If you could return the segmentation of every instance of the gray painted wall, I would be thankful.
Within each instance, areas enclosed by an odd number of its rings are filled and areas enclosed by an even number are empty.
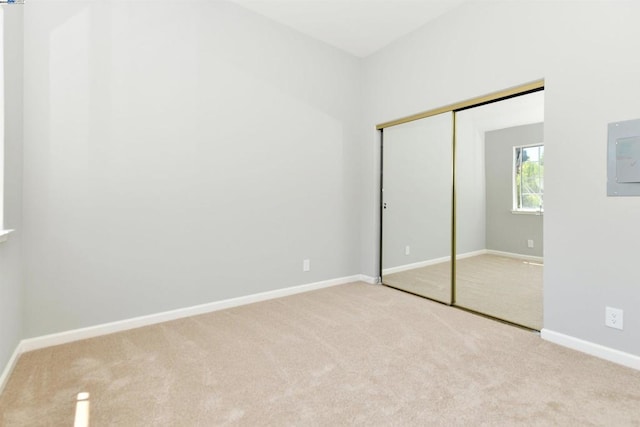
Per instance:
[[[5,114],[4,121],[5,139],[4,154],[5,158],[4,183],[4,228],[17,230],[6,241],[0,244],[0,374],[22,338],[23,323],[22,254],[22,170],[22,53],[23,15],[21,6],[1,6],[4,17],[4,76]]]
[[[544,142],[544,123],[536,124],[526,125],[491,131],[485,133],[485,156],[486,207],[486,241],[487,249],[541,257],[543,256],[543,221],[544,215],[522,214],[515,214],[511,212],[513,204],[512,196],[513,192],[513,146],[536,144]],[[534,248],[528,248],[527,240],[534,240]]]
[[[34,336],[319,281],[359,274],[360,154],[360,60],[228,2],[34,2],[25,12],[25,148],[24,203],[26,274],[26,337]],[[304,258],[311,259],[311,272],[302,272]]]

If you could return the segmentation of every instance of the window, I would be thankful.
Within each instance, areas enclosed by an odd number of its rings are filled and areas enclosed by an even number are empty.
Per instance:
[[[5,229],[6,225],[3,218],[4,210],[4,157],[4,143],[5,135],[4,126],[5,112],[4,89],[4,63],[3,59],[4,55],[4,9],[0,8],[0,243],[6,241],[7,237],[11,230]]]
[[[4,98],[4,9],[0,8],[0,242],[5,240],[3,231],[4,229],[4,217],[3,219],[4,209],[3,203],[4,195],[4,140],[5,136],[4,127],[4,117],[5,119],[4,108],[5,103]]]
[[[543,212],[544,174],[544,145],[542,144],[528,146],[516,146],[513,150],[513,162],[514,166],[513,171],[513,212]]]

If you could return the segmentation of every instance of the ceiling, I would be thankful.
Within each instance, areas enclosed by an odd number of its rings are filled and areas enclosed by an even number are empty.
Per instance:
[[[441,15],[465,2],[465,0],[230,0],[241,6],[294,29],[311,37],[329,44],[358,57],[366,57],[392,42],[413,31]]]

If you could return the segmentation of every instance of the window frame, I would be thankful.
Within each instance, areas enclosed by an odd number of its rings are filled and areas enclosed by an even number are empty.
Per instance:
[[[518,167],[516,154],[518,149],[523,150],[527,148],[538,147],[543,147],[543,159],[545,142],[543,141],[531,144],[513,145],[511,159],[512,167],[511,181],[512,189],[512,203],[511,212],[514,214],[531,214],[540,215],[544,213],[544,184],[542,186],[540,195],[542,202],[539,208],[534,209],[518,207],[518,203],[522,200],[518,200],[517,181],[517,171]],[[543,184],[544,182],[544,171],[540,174]],[[537,162],[540,163],[540,158]]]
[[[5,190],[4,186],[5,180],[5,93],[4,58],[4,8],[0,8],[0,240],[1,242],[6,235],[4,232],[5,228],[4,217],[5,209],[4,202]]]
[[[4,53],[5,42],[4,23],[4,8],[0,7],[0,243],[4,242],[8,240],[8,235],[14,230],[6,229],[5,204],[5,174],[6,170],[5,165],[5,84]]]

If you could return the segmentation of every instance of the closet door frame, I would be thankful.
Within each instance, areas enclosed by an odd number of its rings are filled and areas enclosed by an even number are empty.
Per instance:
[[[383,257],[383,199],[384,161],[383,157],[384,151],[384,129],[444,113],[453,112],[453,129],[451,177],[452,208],[451,213],[451,289],[451,305],[456,305],[456,187],[455,183],[456,173],[456,113],[471,108],[527,94],[544,90],[545,86],[544,78],[524,84],[452,104],[418,113],[405,117],[378,124],[376,128],[379,132],[380,161],[379,228],[379,283],[382,283]]]

